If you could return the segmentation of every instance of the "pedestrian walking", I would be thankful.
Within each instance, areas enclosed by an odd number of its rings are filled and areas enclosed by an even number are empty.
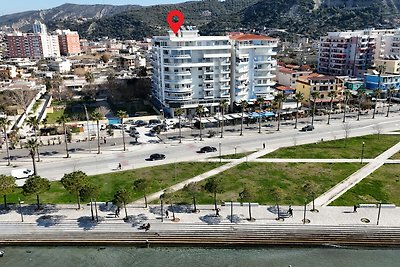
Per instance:
[[[167,209],[165,213],[166,214],[166,218],[169,218],[169,213]]]
[[[122,168],[122,164],[120,163],[118,163],[118,169],[121,170]]]
[[[357,205],[354,205],[353,210],[354,213],[357,212]]]
[[[267,144],[263,143],[263,149],[265,149],[266,145]]]
[[[107,142],[107,141],[106,137],[103,138],[104,144],[108,143]]]
[[[288,210],[289,217],[293,217],[293,210],[290,204]]]

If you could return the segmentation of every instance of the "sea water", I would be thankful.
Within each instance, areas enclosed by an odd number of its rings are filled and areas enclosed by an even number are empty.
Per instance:
[[[214,267],[255,266],[286,267],[290,266],[295,267],[311,267],[316,266],[331,267],[379,267],[400,266],[399,259],[400,248],[391,249],[357,248],[314,247],[294,248],[282,247],[250,248],[218,248],[160,247],[148,248],[126,247],[74,247],[70,246],[36,247],[14,246],[16,247],[0,247],[5,253],[4,257],[0,258],[0,267],[54,266],[58,267],[71,266],[81,266],[85,267],[94,266],[128,266],[179,267],[183,266],[198,267]]]

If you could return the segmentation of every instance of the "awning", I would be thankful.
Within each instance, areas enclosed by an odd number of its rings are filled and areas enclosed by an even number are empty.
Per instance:
[[[205,118],[201,118],[201,123],[208,123],[209,121]],[[199,118],[195,118],[196,121],[199,121]]]
[[[233,118],[229,115],[224,115],[224,117],[223,115],[224,119],[228,120],[232,120]]]
[[[275,113],[271,112],[264,112],[260,114],[264,117],[275,117]]]
[[[208,121],[212,123],[216,123],[219,121],[213,118],[207,118]]]
[[[261,114],[256,112],[252,112],[250,115],[251,118],[258,118],[262,116]]]

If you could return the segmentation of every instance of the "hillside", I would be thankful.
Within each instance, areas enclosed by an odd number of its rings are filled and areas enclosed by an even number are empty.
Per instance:
[[[49,29],[66,28],[79,31],[83,37],[94,38],[105,36],[124,39],[139,39],[159,34],[164,34],[168,29],[166,18],[168,12],[173,9],[180,9],[185,15],[185,24],[198,26],[202,34],[223,34],[227,31],[248,30],[256,29],[261,31],[275,29],[285,30],[288,34],[294,36],[298,34],[316,38],[324,34],[328,31],[361,29],[368,28],[398,27],[400,20],[400,0],[227,0],[223,1],[213,0],[205,0],[201,1],[193,1],[172,5],[158,5],[143,7],[137,6],[81,5],[66,4],[52,9],[19,13],[0,17],[0,26],[7,24],[20,25],[26,25],[36,19],[42,19],[48,24]]]

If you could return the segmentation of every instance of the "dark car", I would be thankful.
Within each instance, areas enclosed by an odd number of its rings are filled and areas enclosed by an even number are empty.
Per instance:
[[[166,158],[167,157],[163,154],[155,153],[156,154],[151,154],[149,158],[150,161],[158,160],[162,160]]]
[[[207,146],[203,147],[202,147],[199,152],[201,153],[216,152],[217,150],[215,147]]]
[[[136,121],[135,121],[134,125],[139,126],[137,127],[146,126],[148,123],[142,120],[138,120]]]
[[[308,125],[304,127],[300,130],[305,132],[308,131],[313,131],[314,130],[314,126],[312,125]]]

